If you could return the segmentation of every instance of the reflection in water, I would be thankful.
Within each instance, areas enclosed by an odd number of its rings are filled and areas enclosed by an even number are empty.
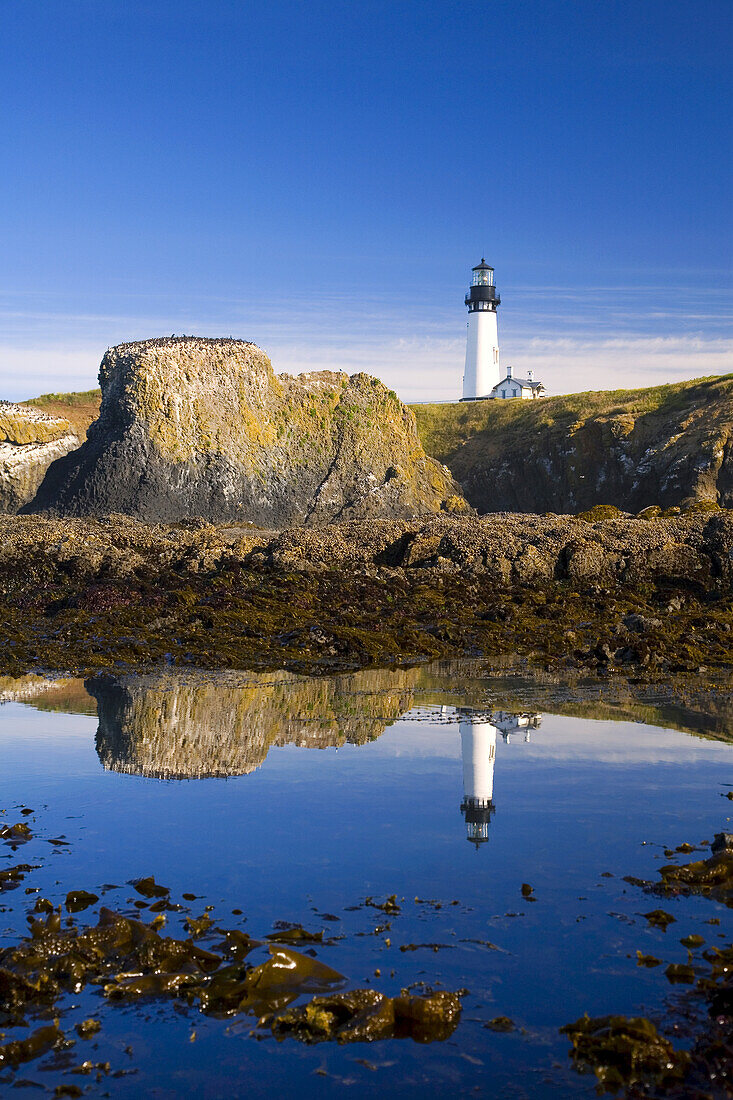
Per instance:
[[[510,743],[511,736],[522,732],[525,743],[530,740],[530,731],[539,727],[542,715],[535,713],[512,713],[497,711],[490,715],[490,721],[472,721],[465,711],[459,709],[459,714],[467,716],[461,718],[460,727],[463,769],[464,798],[460,806],[467,826],[467,839],[477,847],[489,840],[489,823],[495,808],[493,795],[497,732],[501,734],[506,743]]]
[[[292,744],[302,747],[327,748],[349,743],[363,744],[379,737],[385,728],[411,708],[418,670],[368,670],[329,678],[306,678],[275,673],[255,675],[215,674],[204,678],[173,671],[146,676],[101,676],[85,681],[88,692],[96,699],[99,725],[96,737],[96,749],[104,769],[162,779],[222,777],[247,774],[262,765],[271,747]]]

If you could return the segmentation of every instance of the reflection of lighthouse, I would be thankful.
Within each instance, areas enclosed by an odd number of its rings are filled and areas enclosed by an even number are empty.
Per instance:
[[[493,789],[497,728],[489,722],[473,723],[462,719],[460,725],[463,767],[464,797],[461,807],[467,826],[467,839],[477,846],[488,841],[488,827],[491,815],[494,810]]]
[[[537,713],[512,713],[497,711],[492,715],[492,719],[507,745],[512,735],[522,733],[524,742],[530,742],[532,729],[538,729],[541,723],[541,715]]]

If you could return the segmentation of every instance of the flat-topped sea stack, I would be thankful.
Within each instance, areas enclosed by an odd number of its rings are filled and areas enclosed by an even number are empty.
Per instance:
[[[372,517],[399,517],[469,509],[446,467],[426,455],[417,435],[413,414],[380,381],[365,374],[319,372],[301,376],[275,375],[268,357],[255,345],[241,340],[170,337],[120,345],[107,351],[100,366],[101,410],[82,447],[51,466],[29,510],[66,515],[126,513],[151,522],[176,521],[197,515],[212,521],[242,521],[270,527]]]
[[[30,406],[0,401],[0,512],[14,513],[33,498],[50,464],[79,446],[79,441],[67,419],[48,415]]]

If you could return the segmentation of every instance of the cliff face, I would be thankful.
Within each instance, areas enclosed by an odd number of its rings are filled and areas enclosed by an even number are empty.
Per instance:
[[[78,447],[80,441],[65,418],[47,415],[29,406],[0,402],[0,512],[14,513],[33,498],[50,464]]]
[[[707,500],[733,508],[733,376],[728,376],[634,391],[614,391],[571,395],[528,402],[482,402],[469,405],[416,406],[415,410],[420,434],[427,451],[446,462],[469,502],[481,513],[501,511],[576,513],[605,503],[634,513],[654,504],[666,508],[694,500]]]
[[[31,508],[69,515],[121,512],[154,521],[173,521],[196,515],[215,521],[236,519],[268,526],[382,516],[400,517],[466,506],[448,471],[424,453],[412,415],[379,381],[369,376],[324,372],[296,377],[275,376],[268,358],[257,346],[241,341],[179,337],[122,345],[107,352],[100,367],[101,410],[81,449],[52,465]]]

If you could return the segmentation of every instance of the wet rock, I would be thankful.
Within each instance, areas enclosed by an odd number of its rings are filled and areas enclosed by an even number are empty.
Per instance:
[[[712,853],[717,855],[725,851],[733,851],[733,833],[720,832],[715,835],[713,841],[710,846]]]
[[[684,964],[669,964],[665,970],[665,974],[669,982],[673,984],[692,984],[695,979],[695,973],[692,967]]]
[[[90,1039],[101,1030],[101,1022],[93,1018],[89,1018],[76,1025],[75,1029],[80,1038],[85,1039]]]
[[[366,897],[364,904],[370,908],[374,908],[389,914],[399,913],[402,909],[397,902],[397,895],[391,895],[383,902],[377,902],[370,896]]]
[[[27,1038],[0,1046],[0,1067],[7,1066],[14,1067],[22,1063],[31,1061],[54,1048],[64,1038],[57,1024],[40,1027]]]
[[[461,1006],[458,994],[443,991],[422,996],[412,996],[403,990],[399,997],[390,998],[373,990],[361,989],[313,999],[304,1006],[289,1010],[272,1021],[273,1033],[280,1039],[290,1036],[307,1043],[334,1041],[341,1043],[368,1042],[396,1038],[409,1038],[422,1043],[445,1040],[454,1032],[460,1017]]]
[[[651,955],[646,955],[639,951],[637,951],[637,965],[648,968],[652,968],[661,965],[662,960],[659,959]]]
[[[286,947],[270,945],[271,958],[247,974],[244,993],[238,1007],[239,1011],[249,1011],[259,1016],[287,1004],[297,996],[336,988],[345,982],[344,976],[317,960]]]
[[[269,942],[290,944],[305,943],[323,943],[323,931],[314,932],[310,932],[299,925],[295,925],[280,929],[275,932],[269,934],[265,937]]]
[[[515,1030],[515,1024],[509,1017],[503,1016],[498,1016],[486,1022],[483,1026],[490,1030],[501,1033],[507,1033]]]
[[[99,901],[99,896],[84,890],[76,890],[68,892],[65,903],[66,909],[71,913],[77,913],[82,911]]]
[[[37,868],[35,866],[26,864],[18,864],[13,867],[0,870],[0,892],[8,890],[16,889],[24,879],[26,874]]]
[[[561,1028],[560,1032],[568,1036],[572,1043],[571,1057],[577,1071],[594,1073],[602,1090],[614,1092],[632,1087],[673,1085],[681,1080],[689,1063],[689,1054],[675,1050],[669,1041],[659,1035],[651,1021],[642,1017],[608,1016],[593,1018],[586,1016]]]
[[[675,922],[676,918],[667,912],[661,909],[657,909],[643,915],[651,925],[665,930],[668,925]]]
[[[630,613],[624,617],[623,624],[629,630],[641,634],[647,633],[662,628],[663,624],[661,620],[656,618],[649,618],[636,613]]]
[[[680,939],[680,943],[689,949],[694,949],[703,946],[705,943],[705,938],[697,934],[691,934]]]
[[[132,880],[131,884],[139,894],[146,898],[164,898],[168,896],[170,892],[168,888],[156,883],[153,876]]]
[[[658,870],[663,884],[657,889],[688,894],[702,894],[723,902],[729,906],[733,906],[733,850],[724,847],[707,859],[680,865],[672,864],[664,866]]]
[[[23,823],[19,823],[11,826],[4,825],[0,827],[0,838],[14,846],[20,843],[25,843],[33,837],[29,826]]]

